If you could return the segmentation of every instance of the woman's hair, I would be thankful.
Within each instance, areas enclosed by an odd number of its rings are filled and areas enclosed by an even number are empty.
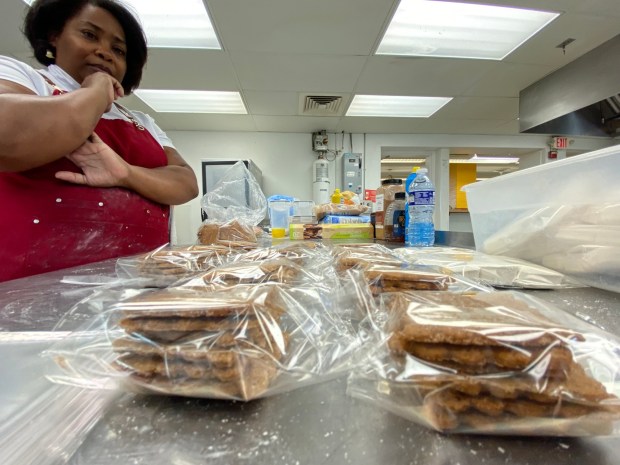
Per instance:
[[[46,65],[54,63],[56,59],[45,56],[48,51],[52,51],[55,55],[56,51],[50,42],[51,38],[60,35],[66,23],[83,9],[87,4],[104,9],[110,13],[120,24],[124,31],[127,48],[126,61],[126,73],[121,83],[126,95],[130,94],[132,90],[138,87],[142,77],[142,72],[147,59],[147,48],[145,36],[140,23],[126,7],[117,0],[36,0],[29,9],[24,21],[23,31],[33,50],[35,57],[41,64]]]

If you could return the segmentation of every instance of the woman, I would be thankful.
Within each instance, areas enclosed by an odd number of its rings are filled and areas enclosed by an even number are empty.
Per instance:
[[[3,201],[0,217],[0,281],[150,250],[169,241],[170,206],[187,202],[198,194],[195,175],[173,146],[170,140],[147,115],[129,111],[114,101],[138,87],[147,53],[143,31],[131,13],[114,0],[36,0],[25,17],[24,31],[38,61],[49,66],[41,71],[7,57],[0,57],[0,197]]]

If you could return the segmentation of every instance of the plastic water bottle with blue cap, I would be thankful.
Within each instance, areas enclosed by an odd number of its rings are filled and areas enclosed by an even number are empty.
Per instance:
[[[408,244],[410,243],[410,238],[411,234],[409,216],[409,210],[406,204],[405,210],[405,243]],[[411,184],[415,178],[419,167],[412,167],[411,173],[407,177],[405,183],[405,192],[407,196],[410,189]],[[407,204],[409,202],[404,202]]]
[[[408,228],[410,232],[409,241],[406,245],[411,246],[419,246],[428,247],[434,245],[435,233],[433,218],[435,199],[435,189],[433,184],[427,175],[428,172],[426,168],[420,168],[410,186],[408,193],[408,201],[409,221]]]

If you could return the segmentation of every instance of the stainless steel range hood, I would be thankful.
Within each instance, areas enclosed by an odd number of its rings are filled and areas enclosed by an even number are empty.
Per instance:
[[[620,34],[586,54],[521,91],[519,106],[520,132],[544,134],[616,137],[620,132]]]

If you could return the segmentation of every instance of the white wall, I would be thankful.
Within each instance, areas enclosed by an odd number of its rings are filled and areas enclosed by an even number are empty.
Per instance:
[[[263,172],[263,189],[266,197],[276,194],[286,194],[305,200],[312,200],[312,165],[318,155],[312,151],[312,136],[308,133],[211,132],[187,131],[172,131],[168,134],[183,157],[193,168],[197,176],[201,177],[201,160],[206,159],[222,158],[231,159],[252,159]],[[438,229],[447,229],[448,218],[447,207],[448,187],[447,178],[448,164],[445,160],[448,147],[490,147],[533,148],[532,163],[540,162],[540,153],[546,153],[549,136],[538,135],[496,136],[397,134],[338,134],[328,133],[330,149],[341,153],[351,152],[362,153],[365,168],[364,181],[366,188],[375,189],[380,185],[380,166],[381,154],[384,147],[396,147],[431,148],[438,158],[431,161],[435,173],[431,173],[439,193],[438,197],[445,199],[436,218]],[[200,224],[200,197],[174,209],[177,243],[193,243]],[[575,139],[571,147],[589,151],[614,144],[606,139],[587,138]],[[340,187],[341,161],[339,156],[337,160],[330,162],[331,189]],[[329,153],[328,158],[333,159],[335,154]],[[199,187],[203,182],[198,178]]]

